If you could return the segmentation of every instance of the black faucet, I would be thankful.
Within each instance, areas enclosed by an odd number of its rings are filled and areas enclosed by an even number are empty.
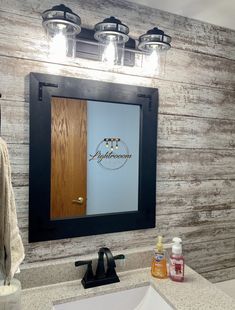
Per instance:
[[[113,256],[111,252],[107,247],[104,247],[99,249],[98,256],[98,261],[97,266],[96,273],[94,276],[92,269],[92,262],[91,260],[83,261],[79,261],[75,262],[75,266],[87,265],[87,269],[83,278],[81,282],[84,287],[85,288],[89,288],[104,285],[113,283],[120,282],[115,270],[116,265],[115,260],[119,259],[123,259],[126,257],[122,254],[115,256]],[[104,256],[105,254],[107,261],[107,267],[105,271]]]

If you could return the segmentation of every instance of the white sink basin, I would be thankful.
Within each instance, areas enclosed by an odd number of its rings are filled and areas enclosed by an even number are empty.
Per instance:
[[[68,302],[63,304],[55,305],[53,309],[56,310],[109,310],[117,310],[154,310],[158,309],[163,310],[172,310],[173,308],[157,293],[155,289],[149,285],[147,286],[141,287],[107,294],[78,300],[76,301]]]

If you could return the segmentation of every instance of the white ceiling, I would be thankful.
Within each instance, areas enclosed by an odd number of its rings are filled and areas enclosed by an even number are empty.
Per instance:
[[[144,5],[162,10],[176,14],[199,20],[220,26],[228,28],[235,30],[235,0],[127,0],[129,1]]]

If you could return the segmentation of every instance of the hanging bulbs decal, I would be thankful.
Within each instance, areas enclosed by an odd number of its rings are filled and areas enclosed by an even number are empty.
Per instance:
[[[104,138],[104,140],[106,148],[111,149],[109,150],[113,151],[115,147],[116,151],[119,147],[119,142],[122,140],[119,138],[115,138],[116,137],[112,138]]]
[[[62,4],[53,7],[49,10],[46,10],[42,15],[43,20],[42,24],[46,31],[49,39],[50,53],[55,60],[59,60],[64,58],[73,56],[88,59],[98,60],[104,63],[107,68],[111,68],[123,65],[137,67],[141,63],[144,74],[156,76],[164,73],[164,69],[166,56],[166,52],[171,48],[171,37],[167,35],[163,31],[156,27],[148,31],[139,37],[139,40],[135,40],[129,37],[129,28],[118,19],[113,16],[106,18],[101,22],[96,24],[93,30],[81,27],[81,18],[69,8]],[[141,62],[136,61],[141,58]]]

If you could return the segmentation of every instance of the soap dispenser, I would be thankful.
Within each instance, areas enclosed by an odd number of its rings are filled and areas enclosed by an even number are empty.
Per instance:
[[[167,272],[166,257],[165,252],[163,246],[162,240],[162,236],[158,236],[156,247],[154,250],[154,255],[152,261],[151,272],[154,277],[161,279],[167,278]]]
[[[172,252],[170,256],[169,275],[170,277],[173,281],[182,282],[184,281],[184,258],[182,254],[182,242],[181,238],[176,237],[172,240],[174,243],[172,247]]]

